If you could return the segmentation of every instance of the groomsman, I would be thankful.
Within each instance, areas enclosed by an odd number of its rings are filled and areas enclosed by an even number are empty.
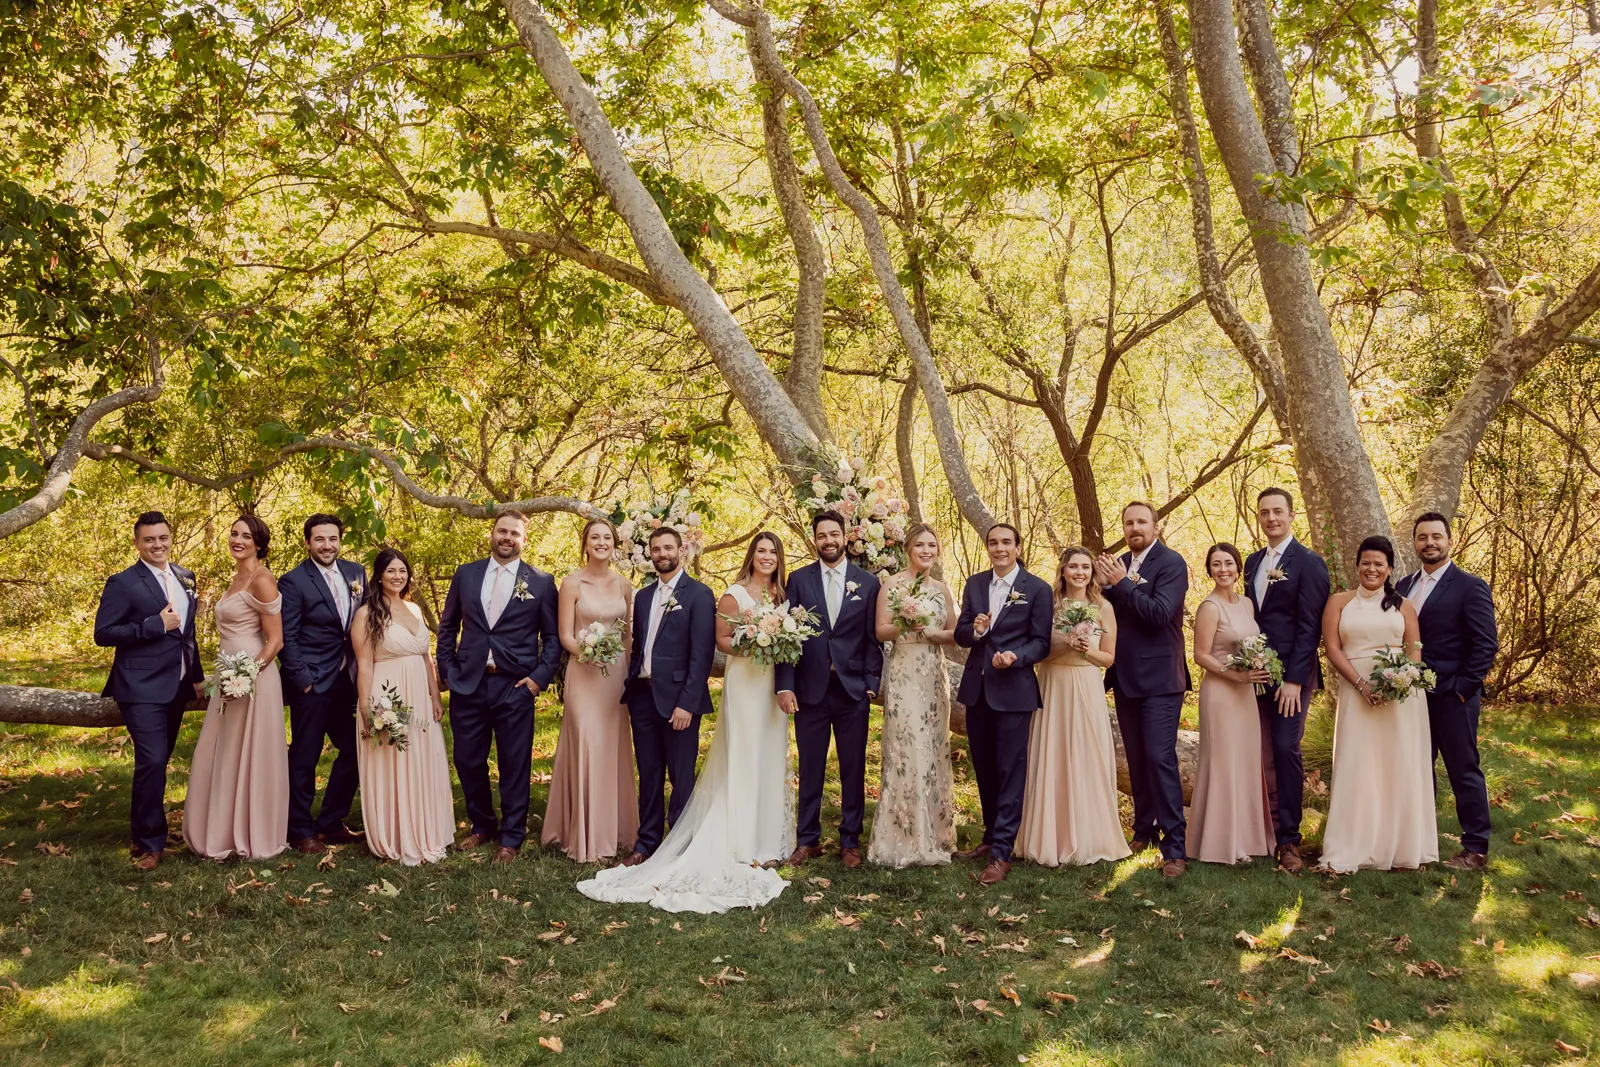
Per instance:
[[[1126,504],[1121,515],[1124,537],[1130,551],[1117,558],[1102,553],[1095,562],[1095,575],[1115,613],[1119,633],[1117,663],[1107,671],[1105,685],[1115,693],[1115,708],[1127,758],[1134,805],[1132,849],[1136,852],[1157,845],[1164,859],[1163,875],[1174,879],[1186,872],[1183,796],[1176,746],[1183,695],[1191,686],[1183,635],[1185,597],[1189,585],[1187,566],[1181,556],[1158,541],[1158,523],[1154,507],[1141,500]]]
[[[337,516],[317,512],[302,524],[308,558],[280,579],[284,643],[279,659],[290,712],[288,839],[292,847],[305,854],[321,853],[327,845],[359,841],[362,836],[344,826],[358,788],[355,661],[350,635],[351,622],[365,590],[366,574],[360,565],[340,558],[343,524]],[[312,806],[316,798],[316,774],[326,738],[336,750],[318,816],[313,820]]]
[[[661,845],[668,821],[675,826],[694,789],[700,718],[713,709],[708,683],[716,646],[716,599],[710,589],[683,571],[682,540],[676,530],[664,526],[651,533],[648,549],[658,579],[636,593],[629,672],[624,686],[639,777],[639,828],[633,851],[620,864],[629,867],[643,862]],[[670,808],[664,795],[668,779],[671,783]]]
[[[199,697],[204,676],[195,637],[196,596],[193,572],[170,562],[172,529],[161,511],[145,511],[136,520],[132,537],[139,560],[107,580],[96,614],[94,644],[115,649],[113,664],[102,694],[116,700],[134,748],[134,770],[130,800],[131,848],[137,869],[155,870],[163,856],[167,834],[164,798],[167,769],[188,700]]]
[[[986,532],[986,545],[992,569],[970,576],[963,591],[962,608],[954,633],[955,643],[970,650],[957,695],[966,710],[967,734],[985,828],[981,844],[959,856],[988,859],[979,879],[981,885],[995,885],[1007,876],[1021,817],[1028,764],[1028,743],[1033,713],[1042,705],[1034,666],[1050,654],[1053,620],[1053,593],[1048,583],[1023,569],[1019,531],[1009,523],[996,523]]]
[[[1486,868],[1490,825],[1490,812],[1485,777],[1480,766],[1477,731],[1484,679],[1491,667],[1499,647],[1492,594],[1486,582],[1451,562],[1453,544],[1449,521],[1441,514],[1429,511],[1414,522],[1414,547],[1422,568],[1398,582],[1397,591],[1410,599],[1417,611],[1423,662],[1437,674],[1437,685],[1427,696],[1433,757],[1443,756],[1462,831],[1462,852],[1445,862],[1447,867],[1473,872]]]
[[[449,688],[455,762],[471,830],[456,847],[467,851],[497,840],[494,863],[513,862],[526,837],[531,775],[531,750],[536,696],[553,681],[560,660],[557,617],[557,590],[551,575],[520,561],[526,537],[527,516],[509,508],[497,514],[491,534],[492,556],[460,566],[453,575],[439,627],[436,660],[441,683]],[[488,769],[491,740],[498,752],[501,813],[496,819]]]
[[[849,562],[843,516],[827,509],[813,516],[811,528],[818,561],[795,570],[787,585],[787,602],[820,616],[821,632],[806,641],[798,664],[775,666],[775,685],[781,710],[793,717],[798,758],[799,790],[796,849],[787,861],[793,865],[821,855],[821,810],[830,734],[837,754],[841,792],[840,859],[845,868],[855,868],[861,865],[860,836],[864,824],[866,751],[870,700],[879,691],[883,662],[882,647],[876,638],[875,627],[879,582],[873,575]]]
[[[1318,654],[1323,610],[1330,594],[1329,571],[1321,555],[1298,543],[1291,530],[1295,511],[1289,491],[1272,486],[1258,493],[1257,518],[1268,547],[1253,552],[1246,561],[1244,579],[1259,627],[1284,664],[1284,684],[1257,698],[1262,734],[1263,761],[1276,835],[1276,856],[1282,869],[1295,874],[1305,869],[1300,850],[1304,776],[1301,744],[1311,695],[1322,686],[1321,660]]]

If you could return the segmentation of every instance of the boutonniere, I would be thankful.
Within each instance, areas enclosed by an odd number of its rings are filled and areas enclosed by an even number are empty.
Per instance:
[[[528,589],[526,579],[519,577],[513,592],[514,597],[519,600],[530,601],[536,598]]]
[[[681,607],[674,593],[669,593],[667,598],[663,604],[662,611],[663,615],[681,609]]]
[[[856,593],[859,588],[859,583],[852,581],[848,581],[845,586],[847,593],[852,595]]]
[[[353,598],[358,598],[362,596],[364,586],[360,579],[352,579],[349,583],[350,592]]]
[[[1267,579],[1269,586],[1276,583],[1287,580],[1288,576],[1285,570],[1280,566],[1272,569],[1268,572]]]
[[[1128,580],[1135,586],[1146,584],[1146,579],[1142,576],[1136,573],[1130,573],[1128,576]]]
[[[1024,605],[1028,603],[1024,594],[1013,590],[1008,596],[1006,600],[1006,605],[1016,604],[1020,604]]]
[[[196,585],[193,577],[178,575],[178,579],[180,584],[185,590],[191,594],[195,592]]]

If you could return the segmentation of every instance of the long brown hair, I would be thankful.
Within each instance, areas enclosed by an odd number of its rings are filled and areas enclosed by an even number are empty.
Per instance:
[[[777,556],[777,565],[771,577],[769,586],[774,602],[780,601],[785,598],[786,575],[786,557],[782,541],[774,532],[763,530],[755,535],[751,540],[742,564],[734,580],[735,584],[740,584],[754,572],[754,555],[759,544],[764,540],[770,541],[774,548]]]
[[[383,585],[383,575],[393,561],[399,560],[406,568],[407,576],[406,585],[401,594],[402,599],[408,599],[411,591],[414,571],[408,559],[396,548],[386,546],[378,552],[373,565],[372,577],[366,584],[366,590],[362,602],[368,610],[367,624],[369,637],[375,647],[379,645],[392,616]]]
[[[1064,549],[1059,559],[1057,573],[1054,585],[1055,596],[1059,600],[1065,600],[1068,596],[1067,583],[1064,572],[1065,565],[1073,557],[1079,555],[1087,556],[1093,563],[1095,556],[1087,547],[1080,545],[1071,545]],[[1101,599],[1101,591],[1092,573],[1086,588],[1087,599],[1091,604]]]
[[[613,537],[613,555],[614,557],[619,540],[617,530],[607,517],[593,517],[586,522],[582,528],[579,539],[579,566],[586,566],[588,562],[587,549],[587,536],[591,529],[597,526],[603,526],[610,531]]]

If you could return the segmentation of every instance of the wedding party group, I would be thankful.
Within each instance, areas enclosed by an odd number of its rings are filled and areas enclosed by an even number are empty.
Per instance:
[[[535,699],[555,686],[563,708],[540,843],[602,868],[576,888],[593,899],[704,913],[768,904],[789,885],[779,872],[823,857],[822,801],[832,748],[839,788],[838,862],[899,868],[979,860],[981,885],[1001,883],[1017,859],[1051,867],[1115,860],[1154,847],[1166,877],[1180,877],[1191,860],[1229,864],[1270,856],[1286,871],[1302,871],[1303,733],[1312,693],[1323,685],[1322,652],[1338,678],[1333,774],[1319,866],[1327,871],[1416,868],[1438,859],[1434,764],[1442,756],[1463,832],[1453,867],[1481,870],[1488,854],[1489,804],[1476,741],[1483,682],[1498,648],[1488,585],[1453,563],[1449,520],[1423,514],[1412,528],[1419,571],[1394,582],[1395,548],[1386,537],[1367,538],[1356,555],[1357,587],[1334,593],[1323,557],[1294,539],[1292,494],[1268,487],[1256,501],[1265,546],[1244,559],[1231,544],[1212,545],[1202,566],[1213,587],[1192,615],[1192,659],[1200,667],[1198,768],[1187,812],[1177,750],[1182,702],[1192,686],[1185,637],[1190,566],[1160,539],[1156,508],[1137,500],[1122,509],[1123,554],[1067,547],[1046,579],[1026,569],[1021,531],[998,522],[984,536],[990,568],[967,578],[958,597],[941,578],[941,538],[924,522],[904,531],[904,567],[881,575],[865,568],[849,518],[825,507],[810,518],[812,562],[789,572],[784,541],[770,530],[753,536],[731,585],[719,596],[692,575],[681,525],[624,523],[593,513],[579,532],[580,565],[560,581],[522,560],[529,519],[508,509],[493,518],[489,556],[455,569],[434,636],[412,596],[412,568],[400,550],[382,547],[370,570],[341,557],[343,522],[321,513],[304,521],[305,560],[278,578],[267,568],[271,531],[256,515],[241,515],[228,534],[235,575],[212,607],[221,649],[209,674],[199,660],[195,574],[172,561],[172,527],[159,511],[140,514],[133,532],[138,561],[107,581],[95,621],[95,642],[116,650],[105,693],[118,703],[136,754],[130,814],[134,865],[153,871],[167,849],[166,775],[187,703],[209,694],[183,807],[182,838],[197,857],[258,859],[361,841],[376,857],[409,865],[436,862],[450,851],[494,847],[493,863],[514,862],[529,833]],[[982,819],[982,840],[958,853],[946,647],[967,651],[958,689]],[[882,702],[878,804],[864,847],[870,705]],[[1118,800],[1112,705],[1132,782],[1132,842],[1125,838]],[[459,842],[446,741],[444,693],[468,832]],[[318,805],[318,766],[328,742],[336,752]],[[701,720],[716,710],[714,736],[699,764]],[[624,572],[630,559],[655,573],[637,590]],[[726,660],[719,705],[710,685],[718,650]],[[347,826],[359,790],[362,830]],[[488,763],[497,759],[498,809]]]

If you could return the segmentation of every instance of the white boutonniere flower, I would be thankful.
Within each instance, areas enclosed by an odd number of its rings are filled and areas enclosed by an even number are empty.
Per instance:
[[[363,582],[359,579],[352,579],[349,583],[350,592],[353,598],[358,598],[362,596],[363,590]]]
[[[188,592],[193,593],[196,587],[193,577],[178,575],[178,579],[181,586]]]
[[[1130,573],[1128,576],[1128,580],[1135,586],[1146,584],[1146,579],[1142,576],[1136,573]]]
[[[847,593],[854,595],[859,588],[859,583],[852,581],[848,581],[845,586]]]
[[[1017,591],[1013,590],[1008,596],[1005,603],[1009,605],[1016,604],[1026,605],[1028,602],[1025,595]]]
[[[519,577],[512,596],[519,600],[530,601],[536,598],[529,592],[526,580]]]
[[[669,593],[667,598],[663,605],[662,610],[663,615],[681,609],[681,606],[674,593]]]
[[[1285,570],[1280,566],[1272,569],[1268,572],[1267,579],[1269,586],[1273,584],[1287,580],[1288,576]]]

